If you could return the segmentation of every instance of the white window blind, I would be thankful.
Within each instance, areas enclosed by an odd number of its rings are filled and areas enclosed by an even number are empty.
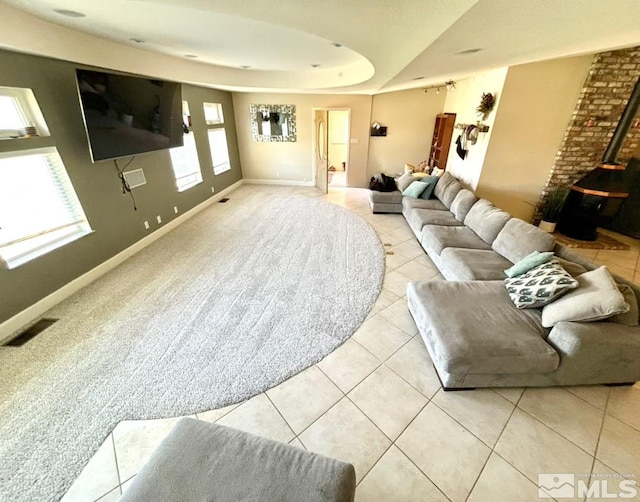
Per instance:
[[[203,104],[205,117],[205,121],[207,125],[223,124],[224,122],[223,111],[221,103],[210,103],[204,102]]]
[[[214,173],[216,176],[231,169],[230,164],[226,135],[225,131],[222,127],[217,129],[212,129],[208,130],[208,137]]]
[[[0,255],[11,269],[91,232],[91,229],[56,148],[44,148],[0,154]]]
[[[203,181],[196,146],[194,134],[192,132],[188,134],[184,134],[184,143],[182,147],[172,148],[170,154],[178,191],[181,192]]]

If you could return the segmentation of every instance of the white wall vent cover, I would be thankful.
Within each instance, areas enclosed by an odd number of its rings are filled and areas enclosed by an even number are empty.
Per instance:
[[[127,183],[131,189],[141,186],[146,184],[146,179],[144,173],[142,169],[138,169],[130,171],[124,173],[124,177]]]

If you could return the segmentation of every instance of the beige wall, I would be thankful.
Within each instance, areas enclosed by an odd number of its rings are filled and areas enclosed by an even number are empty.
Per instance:
[[[479,119],[476,109],[480,102],[483,93],[495,93],[497,100],[496,106],[487,119],[481,122],[490,126],[489,132],[480,134],[475,145],[469,147],[465,161],[456,154],[456,139],[462,131],[458,129],[454,130],[446,169],[459,179],[464,184],[474,190],[477,188],[483,167],[486,153],[493,136],[493,124],[501,103],[501,95],[508,69],[506,67],[482,73],[458,82],[455,90],[448,91],[443,112],[456,113],[456,123],[475,124]]]
[[[328,149],[329,165],[334,167],[338,170],[342,169],[342,163],[348,161],[349,131],[349,111],[340,110],[329,111],[328,117]]]
[[[404,164],[409,163],[415,165],[428,158],[431,139],[433,135],[435,116],[443,111],[446,93],[443,89],[438,95],[434,89],[425,94],[423,88],[373,95],[371,122],[376,121],[383,125],[388,127],[387,137],[371,137],[369,144],[369,163],[368,176],[383,172],[390,175],[403,172]]]
[[[248,179],[272,180],[301,182],[313,180],[312,159],[313,124],[312,119],[312,108],[339,108],[351,110],[351,139],[347,178],[348,185],[364,187],[368,185],[367,164],[371,110],[371,96],[359,95],[274,94],[268,93],[233,93],[233,100],[243,178]],[[252,140],[249,108],[249,104],[292,104],[296,106],[297,131],[297,142],[276,143],[256,142]]]
[[[532,217],[536,203],[552,166],[592,60],[592,55],[558,59],[510,67],[507,74],[491,134],[491,141],[487,151],[477,187],[478,195],[486,198],[513,215],[527,221]]]

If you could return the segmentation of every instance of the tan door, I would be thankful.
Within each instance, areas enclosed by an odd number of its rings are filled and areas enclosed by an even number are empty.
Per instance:
[[[328,193],[328,110],[314,110],[314,159],[315,181],[315,186],[324,193]]]

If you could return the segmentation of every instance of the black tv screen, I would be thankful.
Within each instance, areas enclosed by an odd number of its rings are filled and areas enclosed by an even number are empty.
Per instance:
[[[76,74],[85,125],[93,162],[135,155],[146,152],[183,146],[183,132],[181,87],[179,83],[91,70],[77,69]]]

